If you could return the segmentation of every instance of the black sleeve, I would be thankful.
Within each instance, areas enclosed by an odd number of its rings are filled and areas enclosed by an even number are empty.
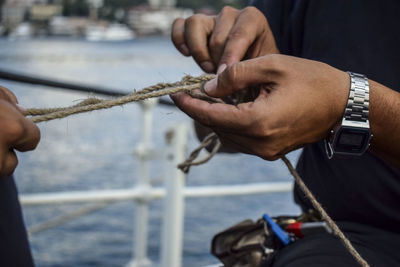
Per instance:
[[[250,5],[255,7],[259,9],[266,17],[273,33],[279,50],[283,53],[287,53],[288,49],[287,30],[289,26],[289,22],[291,14],[295,5],[297,1],[293,0],[250,0]]]
[[[13,177],[0,177],[0,266],[22,266],[27,267],[34,266],[28,241],[20,205],[18,198],[18,194]]]

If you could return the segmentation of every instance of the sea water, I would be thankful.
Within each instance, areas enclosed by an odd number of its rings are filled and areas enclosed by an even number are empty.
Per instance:
[[[64,119],[41,123],[41,142],[34,152],[19,154],[20,163],[15,173],[16,180],[20,194],[28,193],[114,189],[124,189],[135,186],[138,165],[133,152],[141,137],[141,111],[138,104],[129,104],[122,107],[76,115]],[[183,57],[174,48],[168,38],[152,37],[123,42],[91,42],[73,39],[40,39],[13,41],[0,39],[0,68],[12,71],[71,82],[102,86],[127,92],[160,82],[174,82],[186,74],[197,75],[202,73],[192,59]],[[30,236],[30,242],[36,266],[123,266],[131,259],[133,243],[135,239],[133,232],[135,212],[133,201],[123,201],[49,230]],[[183,266],[202,266],[218,262],[210,253],[210,241],[214,234],[245,218],[256,219],[266,212],[272,215],[300,213],[294,204],[290,192],[234,197],[215,197],[187,199],[185,203]],[[253,156],[238,154],[218,155],[205,165],[192,168],[187,178],[187,186],[293,181],[282,161],[268,162]],[[0,80],[1,85],[13,90],[23,107],[49,107],[70,105],[86,98],[90,94]],[[165,132],[180,123],[192,124],[191,120],[176,108],[159,106],[154,110],[153,139],[154,146],[161,149],[165,148]],[[157,200],[150,203],[148,254],[156,267],[159,261],[162,212],[162,200]],[[25,206],[23,212],[27,228],[80,207],[84,204],[70,205]],[[151,179],[153,186],[163,186],[165,162],[159,158],[152,161]],[[188,151],[195,148],[198,143],[192,128],[189,135]],[[294,151],[290,157],[294,163],[299,153]]]

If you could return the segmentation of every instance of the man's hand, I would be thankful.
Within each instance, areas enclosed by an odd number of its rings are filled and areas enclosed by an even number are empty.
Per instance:
[[[274,160],[291,151],[308,143],[312,143],[325,138],[336,122],[342,117],[348,97],[350,83],[348,74],[323,63],[299,58],[281,55],[269,55],[240,62],[229,67],[216,78],[205,85],[206,93],[214,97],[223,97],[251,86],[261,86],[260,94],[254,101],[240,104],[236,106],[227,104],[211,103],[193,98],[186,94],[182,93],[177,94],[172,97],[178,107],[198,122],[213,129],[218,135],[223,144],[241,152],[256,155],[268,160]]]
[[[272,33],[265,17],[259,10],[253,7],[248,7],[242,10],[238,10],[231,7],[226,7],[216,16],[209,16],[197,14],[185,19],[180,18],[176,19],[173,25],[171,35],[172,40],[177,49],[185,56],[192,56],[202,69],[206,72],[221,72],[224,68],[240,61],[245,58],[254,58],[260,56],[279,53]]]
[[[9,90],[3,87],[0,87],[0,176],[9,175],[14,171],[18,163],[18,160],[14,149],[22,152],[32,150],[36,147],[40,139],[40,133],[38,127],[31,121],[25,118],[21,109],[17,104],[17,100],[14,94]]]

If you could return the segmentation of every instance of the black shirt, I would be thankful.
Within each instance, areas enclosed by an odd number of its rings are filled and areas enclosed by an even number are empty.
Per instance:
[[[252,3],[266,15],[281,53],[324,62],[339,69],[364,74],[369,78],[399,92],[400,90],[400,0],[337,0],[333,1],[311,0],[290,1],[286,0],[259,0]],[[336,158],[329,160],[326,155],[322,141],[305,147],[299,160],[297,168],[304,181],[330,215],[335,221],[357,223],[374,227],[394,233],[400,233],[400,170],[370,153],[357,157]],[[296,202],[304,209],[309,209],[311,205],[296,185],[294,192]]]

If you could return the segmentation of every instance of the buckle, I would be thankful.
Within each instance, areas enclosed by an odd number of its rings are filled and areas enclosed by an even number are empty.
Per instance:
[[[331,143],[327,140],[329,138],[326,138],[325,140],[324,138],[325,149],[328,159],[332,159],[334,154],[334,153]]]

